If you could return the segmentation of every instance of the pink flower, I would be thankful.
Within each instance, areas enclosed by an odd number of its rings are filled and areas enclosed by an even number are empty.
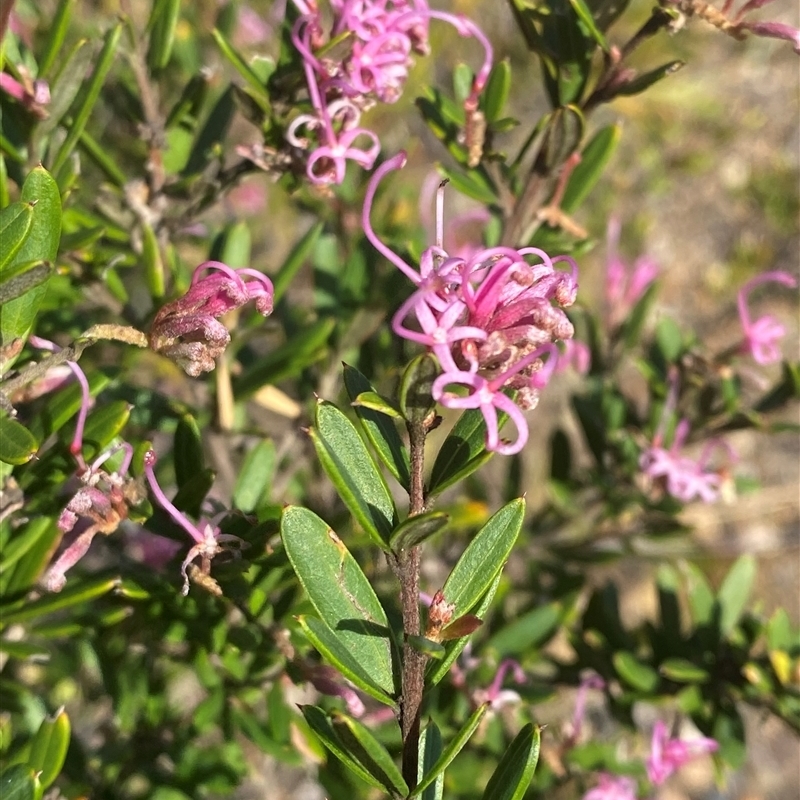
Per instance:
[[[608,224],[607,233],[606,287],[605,294],[610,328],[618,327],[659,274],[659,266],[647,256],[641,256],[635,261],[632,269],[619,257],[618,248],[621,227],[618,217],[611,217]]]
[[[154,470],[157,459],[154,450],[149,450],[144,456],[144,468],[146,477],[152,491],[161,506],[176,523],[186,531],[195,543],[189,551],[181,566],[181,571],[184,581],[181,593],[185,596],[189,590],[189,580],[188,569],[191,563],[199,558],[201,563],[198,577],[202,580],[205,576],[207,585],[217,586],[210,577],[211,560],[223,551],[232,550],[235,556],[239,556],[239,550],[247,544],[239,537],[222,533],[214,520],[201,518],[195,526],[166,496],[157,481]]]
[[[746,283],[738,293],[738,308],[744,336],[740,351],[750,355],[758,364],[766,365],[780,360],[781,355],[778,343],[785,335],[786,329],[780,322],[770,315],[765,315],[752,322],[750,317],[747,304],[750,293],[759,285],[770,282],[777,283],[793,288],[798,284],[794,277],[783,271],[770,271],[757,276]]]
[[[572,730],[569,737],[569,741],[573,744],[577,741],[580,735],[584,720],[587,695],[590,689],[597,690],[605,688],[605,682],[599,675],[591,673],[582,679],[578,689],[572,723]]]
[[[657,786],[662,785],[668,777],[688,762],[702,755],[715,752],[719,746],[715,740],[704,737],[699,737],[689,740],[671,739],[665,723],[659,719],[654,726],[651,745],[651,752],[646,762],[647,773],[651,782]]]
[[[349,713],[352,717],[359,718],[364,716],[366,709],[357,692],[349,685],[338,671],[332,667],[320,664],[309,667],[305,670],[305,676],[319,692],[326,695],[342,698],[345,702]]]
[[[577,291],[577,265],[565,255],[553,259],[537,248],[492,247],[475,250],[469,257],[451,256],[442,247],[441,190],[437,207],[437,242],[422,253],[418,272],[383,243],[371,227],[370,214],[377,186],[385,174],[406,164],[404,152],[381,164],[369,181],[362,217],[363,231],[373,246],[411,280],[416,289],[393,316],[392,329],[400,336],[427,346],[438,360],[443,372],[432,385],[433,398],[448,408],[479,408],[487,424],[486,448],[509,455],[520,451],[527,441],[528,429],[522,410],[535,408],[539,393],[552,375],[559,356],[553,342],[572,338],[573,327],[562,308],[573,304]],[[518,431],[513,442],[500,442],[498,411],[508,414]],[[568,273],[555,269],[558,262],[567,262],[571,268]],[[459,386],[467,395],[451,392],[452,386]],[[406,320],[416,320],[412,328]],[[506,392],[515,391],[514,400]]]
[[[556,372],[562,372],[571,367],[580,375],[584,375],[588,373],[591,367],[591,352],[589,347],[585,343],[572,339],[566,339],[561,344],[561,351],[556,368]]]
[[[599,781],[597,786],[585,793],[582,800],[636,800],[637,796],[637,790],[636,781],[630,777],[611,775],[607,773],[601,773],[598,777]]]
[[[502,688],[506,675],[511,672],[515,683],[519,685],[527,682],[527,677],[520,664],[515,659],[505,659],[500,664],[490,685],[485,689],[478,689],[473,692],[473,701],[478,704],[489,702],[492,709],[496,711],[507,705],[521,702],[521,697],[515,690]]]
[[[247,268],[235,270],[220,262],[208,261],[198,266],[193,275],[190,287],[184,296],[162,307],[155,317],[149,335],[150,348],[176,361],[188,375],[195,377],[214,368],[216,358],[222,355],[230,341],[230,335],[226,327],[218,321],[221,316],[254,300],[259,313],[265,316],[271,314],[273,302],[273,287],[271,281],[260,272]],[[211,274],[201,277],[206,270]]]

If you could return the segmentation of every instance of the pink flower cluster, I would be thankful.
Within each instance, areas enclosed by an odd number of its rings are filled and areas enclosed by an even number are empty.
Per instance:
[[[738,309],[744,336],[740,351],[751,356],[756,363],[764,365],[779,361],[781,357],[779,343],[786,333],[785,327],[776,319],[770,315],[764,315],[753,321],[750,316],[748,308],[749,295],[757,287],[766,283],[778,283],[791,288],[797,285],[796,278],[783,271],[769,271],[757,276],[746,283],[738,293]]]
[[[377,102],[394,103],[402,93],[412,62],[412,53],[428,53],[428,25],[430,18],[450,22],[460,35],[476,38],[484,48],[485,60],[474,80],[472,91],[464,106],[468,114],[477,112],[477,99],[491,71],[492,48],[485,36],[475,24],[467,18],[429,9],[425,0],[330,0],[333,21],[329,33],[325,36],[322,15],[315,0],[293,0],[300,13],[292,32],[292,41],[302,57],[312,111],[294,118],[285,137],[293,146],[310,151],[306,168],[308,177],[315,184],[340,184],[344,178],[347,160],[351,160],[368,170],[372,168],[380,150],[380,142],[373,131],[360,126],[361,113]]]
[[[220,357],[231,340],[227,328],[218,320],[222,315],[239,308],[253,300],[259,313],[266,316],[272,312],[274,291],[271,281],[259,271],[246,268],[235,270],[220,262],[208,261],[196,267],[189,290],[181,297],[161,307],[154,320],[148,337],[150,347],[177,362],[192,378],[214,369],[216,357]]]
[[[563,309],[574,302],[577,292],[577,265],[567,256],[552,258],[537,248],[482,247],[467,258],[449,255],[441,245],[441,216],[437,225],[437,243],[423,251],[418,272],[384,244],[373,231],[369,216],[377,187],[384,174],[405,165],[405,153],[401,153],[379,166],[369,182],[361,224],[367,237],[377,250],[404,273],[417,288],[393,317],[392,328],[400,336],[427,346],[438,360],[443,372],[433,383],[432,397],[448,409],[480,409],[487,426],[486,448],[505,454],[519,453],[528,439],[528,427],[522,411],[536,407],[540,390],[547,384],[557,363],[556,341],[571,339],[574,330]],[[500,440],[498,412],[508,414],[517,429],[516,439],[510,442]],[[560,261],[569,264],[569,273],[555,268]],[[413,317],[420,330],[407,326],[408,317]]]
[[[677,376],[673,373],[668,397],[663,410],[660,424],[651,444],[641,455],[640,466],[644,473],[651,478],[663,481],[666,489],[673,497],[684,502],[690,502],[696,498],[707,503],[715,502],[719,498],[724,479],[724,468],[710,468],[714,451],[724,450],[728,462],[735,463],[737,458],[733,448],[724,440],[717,438],[710,439],[704,446],[699,458],[695,460],[681,454],[681,450],[690,430],[689,422],[684,418],[677,424],[672,443],[669,448],[663,447],[664,429],[677,404],[678,392]]]

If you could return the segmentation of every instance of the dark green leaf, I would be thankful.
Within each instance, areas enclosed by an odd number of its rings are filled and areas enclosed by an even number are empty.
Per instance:
[[[50,69],[58,60],[58,56],[62,54],[62,50],[71,18],[72,9],[76,0],[60,0],[47,33],[47,39],[42,48],[38,66],[39,67],[38,78],[45,78]]]
[[[429,512],[410,517],[403,521],[392,533],[389,544],[393,551],[397,552],[414,547],[445,527],[449,521],[449,515],[444,512]]]
[[[622,127],[618,124],[613,124],[600,129],[583,149],[581,153],[581,160],[571,174],[560,207],[567,213],[572,213],[580,207],[601,176],[606,165],[616,149],[621,137]]]
[[[171,56],[180,9],[181,0],[155,0],[148,25],[149,33],[149,45],[147,55],[147,61],[150,71],[154,72],[163,69],[167,66]]]
[[[294,279],[300,269],[309,259],[324,228],[324,222],[318,222],[309,229],[294,247],[285,261],[278,271],[273,281],[274,293],[274,301],[276,305]]]
[[[419,743],[418,772],[417,781],[421,782],[424,776],[428,775],[442,754],[442,741],[441,734],[434,721],[430,720],[421,734]],[[443,800],[444,772],[440,771],[433,783],[423,790],[420,796],[420,800]]]
[[[38,783],[35,778],[35,771],[27,765],[21,764],[15,764],[5,768],[0,776],[0,796],[5,800],[36,800]]]
[[[650,666],[639,661],[630,651],[619,651],[613,654],[612,660],[617,673],[623,681],[635,689],[648,693],[653,692],[659,684],[659,674]]]
[[[723,582],[717,595],[717,601],[720,607],[720,632],[723,637],[729,636],[737,624],[748,603],[757,569],[755,559],[750,555],[743,555],[734,563]]]
[[[87,419],[84,431],[84,454],[89,457],[99,454],[122,430],[127,423],[131,412],[131,405],[123,400],[116,400],[98,407]]]
[[[257,508],[261,499],[269,496],[269,486],[274,473],[276,456],[274,443],[270,440],[262,440],[249,451],[239,472],[233,492],[233,503],[235,507],[245,513],[251,513]]]
[[[704,669],[685,659],[679,658],[670,658],[660,664],[659,669],[660,674],[670,680],[680,683],[705,683],[709,678],[709,673]]]
[[[448,178],[455,189],[465,195],[481,203],[490,205],[497,202],[497,192],[488,175],[481,169],[473,169],[465,172],[458,168],[451,169],[440,164],[440,171]]]
[[[71,728],[69,719],[63,707],[52,717],[46,717],[41,724],[31,743],[27,762],[29,766],[39,773],[38,778],[43,789],[47,788],[53,783],[60,773],[65,760],[71,734]]]
[[[511,70],[509,60],[506,58],[494,65],[481,98],[482,105],[487,123],[491,125],[499,120],[508,99],[511,86]]]
[[[13,531],[9,539],[5,543],[0,552],[0,575],[2,575],[28,553],[36,543],[48,530],[52,524],[52,520],[47,517],[37,516],[21,527]],[[0,426],[0,448],[3,442],[2,428]]]
[[[407,490],[410,484],[409,469],[409,455],[393,421],[377,408],[355,403],[369,393],[375,393],[369,382],[357,369],[344,364],[344,381],[346,390],[355,408],[355,412],[361,423],[366,435],[382,462],[403,487]]]
[[[539,646],[555,631],[561,618],[563,611],[560,603],[552,602],[546,605],[536,608],[511,621],[488,641],[487,646],[496,650],[501,657],[527,652],[531,649]]]
[[[8,464],[17,465],[26,463],[32,459],[38,449],[39,445],[31,432],[16,420],[8,416],[4,412],[0,412],[0,461]]]
[[[631,96],[642,92],[661,80],[677,72],[685,66],[685,61],[675,60],[662,65],[655,69],[622,84],[614,90],[614,96]]]
[[[18,608],[12,605],[11,610],[4,610],[2,614],[2,625],[7,626],[26,621],[87,602],[108,593],[116,587],[117,580],[113,578],[96,578],[89,580],[76,582],[68,586],[58,594],[49,594],[24,604]]]
[[[345,415],[333,405],[324,401],[319,401],[316,408],[315,427],[311,429],[310,434],[321,464],[350,512],[376,544],[388,551],[388,542],[395,525],[397,515],[392,498],[383,476],[378,469],[355,428]]]
[[[344,544],[326,523],[309,510],[290,506],[284,512],[281,529],[285,549],[295,571],[318,614],[382,691],[391,696],[395,691],[389,626],[385,612],[363,572]]]
[[[176,427],[173,444],[173,454],[176,484],[181,489],[187,482],[197,474],[198,470],[204,470],[204,458],[201,431],[195,418],[188,413],[182,415]]]
[[[608,52],[609,46],[603,34],[596,25],[591,11],[584,0],[569,0],[570,4],[573,8],[579,18],[595,41],[604,51]]]
[[[490,779],[482,796],[483,800],[520,800],[524,797],[533,776],[538,760],[540,748],[540,728],[528,722],[520,731],[506,751]]]
[[[398,398],[401,411],[406,420],[413,423],[423,423],[429,416],[436,406],[431,394],[432,385],[439,373],[439,367],[434,357],[428,353],[424,353],[414,358],[408,365],[402,375],[398,394]]]
[[[447,746],[436,761],[425,774],[421,781],[409,797],[415,797],[421,794],[428,786],[432,785],[439,775],[443,774],[446,769],[470,739],[480,723],[489,707],[489,703],[484,703],[477,708]]]

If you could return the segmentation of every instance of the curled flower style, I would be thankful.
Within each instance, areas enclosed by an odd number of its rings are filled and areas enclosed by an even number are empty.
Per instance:
[[[781,357],[779,343],[786,333],[786,329],[777,319],[770,315],[764,315],[753,321],[750,316],[748,308],[749,295],[755,288],[765,283],[779,283],[793,289],[797,284],[795,278],[785,271],[768,271],[748,281],[739,291],[737,300],[740,320],[744,335],[740,350],[744,354],[750,355],[759,365],[765,365],[779,361]]]
[[[605,688],[606,684],[604,680],[600,676],[595,673],[590,673],[581,680],[578,690],[571,725],[571,729],[568,740],[570,745],[574,745],[580,737],[586,712],[586,703],[589,690],[601,690]]]
[[[438,360],[443,372],[433,383],[432,397],[447,408],[479,408],[487,424],[487,448],[505,454],[519,453],[528,439],[528,428],[522,411],[534,408],[557,363],[558,355],[554,342],[572,338],[574,330],[563,309],[574,302],[577,291],[577,265],[567,256],[552,258],[537,248],[494,247],[477,249],[467,257],[451,256],[442,247],[443,230],[440,211],[437,222],[437,242],[422,253],[418,272],[382,242],[372,228],[370,217],[377,186],[384,175],[405,165],[405,153],[400,153],[377,168],[368,185],[362,219],[364,233],[376,249],[410,279],[417,288],[393,316],[392,327],[397,335],[427,346]],[[498,411],[509,416],[517,429],[517,438],[511,442],[500,441]],[[555,268],[563,261],[571,267],[568,273]],[[451,390],[458,385],[466,395]],[[516,392],[513,400],[508,391]]]
[[[492,46],[477,25],[465,17],[429,9],[425,0],[331,0],[332,23],[327,37],[324,32],[322,15],[316,3],[309,0],[293,0],[300,14],[293,27],[292,41],[302,59],[312,112],[297,117],[290,126],[286,138],[294,147],[310,151],[306,166],[308,179],[319,185],[340,184],[344,178],[347,160],[353,160],[367,170],[372,168],[380,148],[377,135],[360,125],[360,114],[377,102],[395,103],[401,95],[413,62],[413,54],[426,54],[428,50],[428,26],[431,18],[451,23],[460,35],[476,39],[484,49],[484,61],[475,77],[465,108],[468,121],[478,114],[478,96],[486,84],[492,65]],[[340,43],[335,52],[342,55],[333,56],[325,49],[333,41]],[[342,115],[341,104],[346,104],[347,112]],[[299,130],[304,130],[308,135],[300,137]]]
[[[636,800],[637,796],[637,787],[636,782],[633,778],[605,773],[598,774],[598,784],[593,788],[584,794],[582,800]]]
[[[192,578],[218,590],[210,576],[211,560],[223,551],[233,552],[234,556],[239,556],[239,552],[247,543],[235,535],[222,534],[214,519],[201,518],[196,526],[168,499],[158,483],[154,471],[157,458],[154,451],[150,450],[144,456],[144,470],[147,481],[153,493],[161,506],[175,522],[187,532],[194,542],[181,566],[181,573],[184,579],[182,594],[186,596],[189,590],[189,567],[198,557],[201,562],[198,575]]]
[[[161,308],[154,319],[148,338],[150,348],[174,360],[192,377],[214,369],[215,359],[223,354],[230,341],[228,329],[218,320],[223,314],[239,308],[253,300],[259,313],[266,316],[272,312],[274,291],[271,281],[257,270],[244,268],[235,270],[220,262],[208,261],[197,267],[193,275],[190,287],[186,294]]]
[[[713,739],[701,736],[693,739],[684,740],[677,738],[671,738],[666,725],[662,720],[657,720],[653,730],[650,754],[646,762],[647,773],[650,780],[655,786],[660,786],[675,772],[688,762],[700,756],[715,752],[720,745]]]
[[[723,450],[729,463],[737,462],[736,453],[730,445],[722,439],[714,438],[706,442],[697,461],[682,455],[680,451],[689,434],[690,428],[688,420],[682,418],[676,427],[672,443],[668,449],[662,446],[666,422],[673,412],[677,401],[677,379],[673,377],[669,395],[663,411],[661,421],[652,443],[642,454],[640,464],[642,471],[651,478],[662,480],[669,494],[683,502],[690,502],[696,498],[706,503],[713,503],[720,497],[725,468],[712,469],[710,465],[716,450]]]

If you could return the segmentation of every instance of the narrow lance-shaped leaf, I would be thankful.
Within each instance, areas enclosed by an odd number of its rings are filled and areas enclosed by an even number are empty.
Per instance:
[[[581,153],[581,160],[571,174],[560,205],[563,211],[567,213],[572,213],[579,208],[601,176],[605,167],[616,149],[621,137],[622,127],[618,124],[613,124],[605,127],[598,131],[584,148]]]
[[[60,773],[65,760],[71,733],[71,728],[68,716],[62,707],[51,717],[46,717],[42,722],[30,745],[30,750],[27,761],[29,765],[39,773],[39,778],[42,788],[46,789],[53,783]]]
[[[440,731],[432,719],[422,732],[419,742],[418,771],[418,784],[422,781],[424,776],[429,774],[441,755],[442,751],[442,740]],[[420,800],[443,800],[444,772],[440,771],[432,783],[423,789],[420,795]]]
[[[355,412],[361,423],[367,437],[381,460],[402,486],[407,489],[410,483],[409,470],[409,454],[392,419],[387,415],[365,405],[356,405],[356,399],[364,397],[365,393],[374,391],[368,380],[355,368],[344,364],[344,382],[347,393],[354,405]]]
[[[167,66],[172,52],[181,3],[181,0],[156,0],[153,5],[153,9],[148,26],[149,30],[149,46],[147,54],[148,65],[151,71],[155,71],[163,69]]]
[[[441,754],[409,797],[417,797],[441,775],[467,743],[477,728],[489,707],[489,703],[484,703],[477,708]]]
[[[751,555],[743,555],[733,565],[724,580],[717,595],[717,600],[720,610],[720,631],[723,637],[727,637],[734,629],[747,605],[756,574],[756,561]]]
[[[233,502],[235,507],[245,513],[251,513],[256,509],[261,498],[269,496],[269,486],[275,469],[276,453],[274,443],[270,440],[265,440],[260,442],[249,451],[239,472],[233,492]]]
[[[538,762],[541,732],[539,727],[529,723],[524,726],[506,751],[490,779],[483,794],[483,800],[521,800],[528,789]]]
[[[282,539],[291,564],[318,614],[381,691],[388,695],[395,695],[395,682],[392,667],[392,652],[388,622],[385,612],[365,575],[342,541],[326,523],[309,510],[291,506],[284,511],[281,527]]]
[[[333,405],[324,401],[319,401],[316,408],[315,425],[310,434],[322,466],[350,512],[376,544],[386,550],[397,516],[393,500],[385,481],[355,428],[346,416]]]

